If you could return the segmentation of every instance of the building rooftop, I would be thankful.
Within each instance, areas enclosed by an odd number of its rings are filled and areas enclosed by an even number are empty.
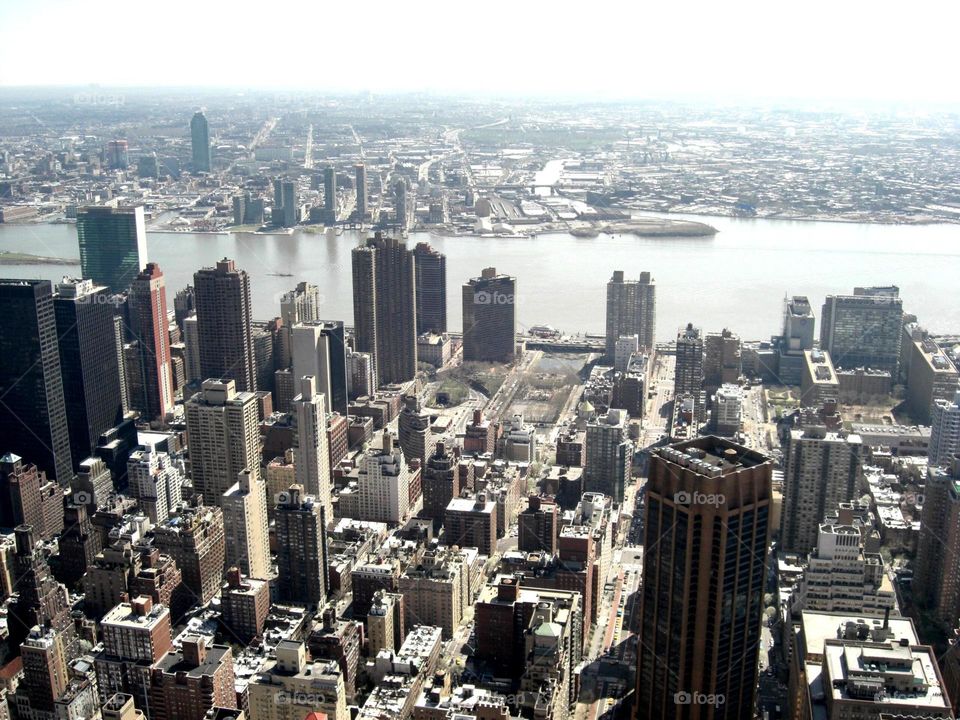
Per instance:
[[[660,457],[672,463],[691,468],[706,475],[716,476],[732,471],[759,466],[770,462],[769,458],[761,453],[729,440],[713,436],[692,439],[655,450]]]

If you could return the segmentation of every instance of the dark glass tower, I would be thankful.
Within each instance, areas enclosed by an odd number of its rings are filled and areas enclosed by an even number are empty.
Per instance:
[[[645,505],[643,577],[640,594],[640,625],[634,717],[639,720],[684,719],[736,720],[753,717],[766,571],[772,467],[769,457],[722,438],[705,437],[658,449],[651,455]]]
[[[348,396],[347,385],[346,348],[344,325],[342,321],[322,321],[322,334],[328,337],[329,366],[331,389],[331,410],[340,413],[343,417],[347,417]]]
[[[33,463],[62,485],[66,485],[72,476],[72,460],[57,339],[57,330],[51,282],[44,280],[18,280],[0,279],[0,442],[3,446],[3,453],[12,452]]]
[[[91,280],[66,279],[57,286],[54,304],[64,396],[74,470],[78,469],[81,462],[93,454],[101,435],[118,424],[124,418],[114,323],[113,306],[104,287],[94,285]]]
[[[416,322],[418,335],[428,332],[440,334],[447,332],[446,256],[435,250],[427,243],[418,243],[414,251],[416,266]]]
[[[147,261],[146,232],[142,207],[128,207],[120,208],[92,206],[81,209],[77,215],[77,229],[82,277],[107,288],[108,293],[121,293],[131,284]]]

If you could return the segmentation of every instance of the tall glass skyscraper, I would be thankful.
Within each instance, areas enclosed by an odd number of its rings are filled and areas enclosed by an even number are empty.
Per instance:
[[[127,289],[147,262],[147,251],[144,215],[142,206],[120,208],[97,206],[81,208],[77,216],[77,227],[82,277],[93,281],[95,285],[107,287],[108,293],[120,293]]]
[[[2,279],[0,283],[0,407],[0,454],[11,452],[34,464],[64,486],[72,478],[72,464],[60,362],[52,287],[50,281]]]
[[[209,172],[211,165],[211,159],[208,122],[202,111],[197,111],[191,120],[192,163],[194,172]]]
[[[74,468],[79,469],[81,462],[93,455],[101,435],[120,423],[124,416],[114,318],[114,307],[104,288],[96,286],[93,281],[65,278],[56,287],[54,302],[65,403]]]

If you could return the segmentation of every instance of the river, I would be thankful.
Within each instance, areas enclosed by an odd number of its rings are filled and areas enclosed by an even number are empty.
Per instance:
[[[746,339],[765,339],[779,330],[784,294],[808,295],[818,319],[825,294],[851,292],[855,285],[899,284],[905,307],[933,332],[960,332],[960,303],[950,289],[960,275],[960,227],[952,225],[917,226],[694,217],[719,229],[717,236],[702,238],[640,238],[629,235],[577,238],[564,233],[541,234],[534,238],[489,238],[412,233],[407,243],[427,241],[447,255],[449,328],[457,331],[461,325],[460,285],[488,265],[518,277],[518,321],[521,327],[547,323],[568,332],[603,332],[605,311],[605,284],[614,269],[623,269],[629,278],[649,269],[657,282],[657,339],[671,340],[680,326],[692,321],[709,332],[729,327]],[[291,235],[148,233],[149,259],[159,263],[166,277],[170,308],[173,292],[191,282],[194,271],[227,255],[251,275],[255,318],[266,319],[279,313],[279,296],[302,279],[319,285],[324,299],[324,317],[352,322],[350,250],[362,237],[348,230],[338,237],[302,232]],[[79,257],[74,225],[0,225],[0,249],[61,257]],[[0,265],[0,276],[57,279],[65,273],[78,273],[78,267],[47,265]]]

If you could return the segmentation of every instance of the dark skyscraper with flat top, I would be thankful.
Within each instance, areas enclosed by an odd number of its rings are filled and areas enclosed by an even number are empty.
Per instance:
[[[409,381],[415,376],[417,367],[415,264],[413,252],[408,250],[405,243],[377,232],[374,237],[352,251],[354,318],[356,351],[372,353],[374,362],[374,375],[379,385]]]
[[[496,268],[485,268],[479,278],[473,278],[463,285],[462,291],[463,343],[463,361],[508,362],[514,358],[516,338],[516,278],[503,274],[497,274]]]
[[[113,207],[91,206],[80,209],[77,215],[77,229],[82,277],[107,288],[108,293],[120,293],[127,289],[147,261],[147,247],[143,207]]]
[[[645,510],[643,576],[640,594],[640,627],[634,717],[639,720],[708,719],[738,720],[753,717],[760,647],[771,496],[772,462],[763,454],[719,437],[704,437],[655,450],[650,458]]]
[[[211,158],[208,121],[202,111],[197,111],[191,120],[191,139],[193,172],[210,172],[211,166]]]
[[[11,452],[34,464],[64,486],[72,477],[72,460],[57,335],[57,328],[51,282],[44,280],[26,280],[0,279],[0,442],[3,446],[2,454]]]
[[[416,322],[418,335],[429,332],[439,334],[447,332],[446,256],[432,248],[429,243],[417,243],[414,253],[416,264]]]
[[[203,268],[193,275],[198,329],[201,379],[233,379],[239,392],[256,390],[256,368],[251,329],[251,302],[249,277],[246,272],[237,268],[233,260],[224,258],[213,268]]]
[[[123,418],[123,407],[114,322],[114,308],[104,287],[95,285],[89,280],[65,278],[56,287],[54,302],[61,370],[73,465],[74,469],[79,469],[80,463],[94,454],[100,436],[121,422]]]

